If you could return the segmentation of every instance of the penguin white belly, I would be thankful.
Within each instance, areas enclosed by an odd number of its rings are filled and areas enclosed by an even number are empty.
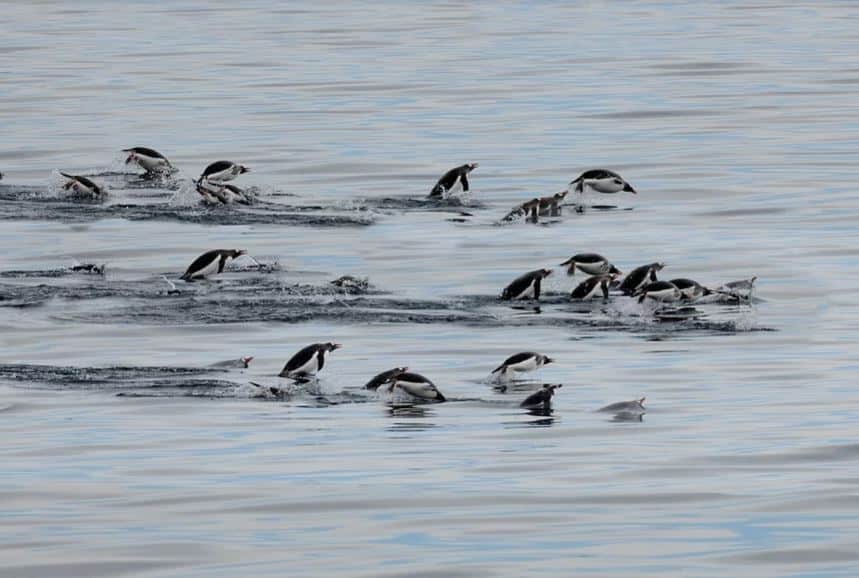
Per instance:
[[[530,358],[521,362],[507,366],[509,370],[517,372],[521,372],[532,371],[538,367],[535,357]]]
[[[602,179],[594,179],[586,181],[586,185],[597,192],[605,194],[611,194],[619,192],[623,189],[623,184],[618,184],[614,178],[606,178]]]
[[[414,397],[422,399],[436,399],[438,395],[436,388],[430,384],[409,382],[397,381],[396,386],[406,393]]]
[[[605,262],[601,261],[596,263],[576,263],[578,269],[590,275],[597,275],[607,272],[603,269],[605,269]]]
[[[681,293],[675,289],[666,289],[660,291],[652,292],[648,292],[647,296],[651,298],[661,302],[674,301],[678,299]]]
[[[165,168],[167,166],[166,162],[162,159],[138,155],[136,159],[139,165],[143,168],[148,171],[154,171]]]
[[[193,274],[191,278],[204,278],[216,274],[218,270],[219,258],[215,258],[212,262],[199,271]]]
[[[444,191],[443,198],[447,198],[454,197],[461,195],[464,191],[461,180],[461,178],[457,178],[456,180],[450,188]]]
[[[318,357],[315,353],[305,364],[297,368],[290,371],[290,375],[315,375],[318,370]]]

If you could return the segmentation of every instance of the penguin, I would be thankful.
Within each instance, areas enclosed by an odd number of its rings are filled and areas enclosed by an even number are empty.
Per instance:
[[[664,268],[665,264],[657,262],[641,266],[634,269],[624,278],[619,287],[622,292],[627,295],[633,295],[643,286],[647,283],[657,281],[656,272]]]
[[[207,203],[212,204],[220,203],[225,205],[233,203],[245,204],[246,205],[250,204],[250,200],[242,189],[232,184],[212,183],[202,180],[200,180],[195,183],[197,191]]]
[[[693,301],[713,293],[713,291],[701,285],[697,282],[691,279],[683,278],[671,279],[670,281],[681,293],[683,299]]]
[[[197,182],[207,181],[214,182],[223,182],[235,179],[238,175],[246,173],[251,170],[245,166],[235,163],[231,161],[221,160],[209,164],[204,170]]]
[[[624,179],[618,173],[605,169],[592,169],[584,172],[578,177],[569,183],[569,191],[575,190],[578,193],[583,193],[586,187],[603,194],[612,194],[622,191],[637,194],[637,191]]]
[[[339,344],[328,342],[326,343],[317,343],[306,346],[295,354],[289,359],[280,373],[278,377],[300,378],[313,376],[324,367],[326,353],[343,347]]]
[[[646,398],[642,396],[642,398],[630,401],[618,402],[607,405],[596,411],[601,412],[608,412],[613,413],[628,412],[643,413],[645,412],[645,408],[643,404]]]
[[[589,300],[601,294],[604,300],[609,300],[609,289],[616,276],[608,273],[608,275],[597,275],[589,277],[582,282],[572,291],[571,296],[572,300]]]
[[[388,382],[392,379],[404,373],[408,372],[409,367],[396,367],[378,374],[365,384],[364,388],[370,390],[376,390],[381,386]]]
[[[540,198],[534,198],[513,208],[501,221],[510,222],[519,217],[526,217],[527,220],[534,222],[538,221],[540,202]]]
[[[545,384],[543,388],[531,394],[519,404],[520,407],[526,409],[542,409],[547,410],[551,408],[551,401],[556,389],[562,388],[562,384]]]
[[[106,264],[99,265],[92,263],[84,263],[82,264],[78,264],[71,266],[69,270],[73,272],[89,273],[103,276],[105,274]]]
[[[437,182],[429,194],[429,198],[446,198],[461,191],[465,192],[469,192],[469,184],[466,176],[472,171],[480,165],[477,163],[469,163],[454,168],[446,172]]]
[[[215,249],[204,253],[194,260],[180,279],[189,282],[199,279],[205,278],[211,275],[222,273],[226,263],[231,259],[235,259],[247,253],[244,249],[234,250]]]
[[[637,294],[639,303],[643,303],[647,297],[659,302],[673,302],[682,299],[682,294],[678,288],[668,281],[655,281],[645,285]]]
[[[63,176],[69,180],[63,185],[63,189],[73,191],[76,195],[84,197],[95,198],[101,197],[106,195],[106,191],[91,180],[86,177],[59,172]]]
[[[532,371],[547,364],[555,362],[554,360],[545,355],[535,352],[520,352],[509,357],[500,365],[490,373],[494,374],[498,374],[499,378],[506,378],[509,372],[514,372],[519,373]]]
[[[393,394],[395,387],[413,397],[418,399],[439,402],[447,401],[445,397],[429,379],[417,373],[404,372],[392,376],[388,381],[388,392]]]
[[[756,276],[749,279],[735,281],[726,283],[717,288],[715,292],[737,302],[744,301],[751,301],[752,296],[754,289],[754,285],[757,278]]]
[[[250,362],[255,358],[252,356],[246,356],[236,359],[228,360],[214,363],[209,365],[209,367],[214,368],[242,368],[246,369],[249,368]]]
[[[128,154],[125,164],[135,163],[142,168],[149,174],[174,172],[176,170],[167,158],[153,149],[145,147],[134,147],[121,150]]]
[[[560,205],[569,192],[568,190],[564,190],[553,195],[539,198],[538,208],[540,216],[554,216],[560,214]]]
[[[601,255],[593,253],[584,253],[582,254],[577,254],[560,264],[560,266],[568,266],[567,272],[568,276],[574,276],[576,268],[590,275],[598,275],[609,274],[620,275],[622,272],[609,262],[606,258]]]
[[[553,272],[549,269],[539,269],[524,274],[512,281],[502,292],[501,299],[506,300],[529,299],[539,300],[541,284],[542,280]]]

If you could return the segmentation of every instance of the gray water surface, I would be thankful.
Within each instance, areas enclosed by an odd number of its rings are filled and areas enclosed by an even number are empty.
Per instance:
[[[0,173],[0,462],[0,575],[13,577],[457,576],[643,576],[854,577],[859,571],[859,445],[855,440],[859,254],[856,243],[859,124],[856,11],[852,3],[456,3],[261,2],[40,2],[4,4],[0,16]],[[660,322],[628,298],[581,306],[565,298],[580,277],[568,279],[558,264],[579,252],[600,252],[625,271],[647,262],[666,261],[662,278],[689,277],[710,285],[758,276],[753,303],[700,305],[687,322]],[[498,222],[517,203],[559,191],[582,171],[596,166],[619,170],[640,192],[588,200],[612,209],[565,212],[536,224]],[[433,379],[449,403],[400,408],[360,388],[371,376],[403,364]],[[252,206],[202,207],[190,183],[209,162],[224,158],[252,167],[236,183],[254,190]],[[293,352],[317,340],[341,342],[312,387],[297,387],[276,376]],[[216,247],[246,249],[263,267],[244,261],[211,282],[184,284],[175,280],[198,254]],[[501,289],[521,272],[554,267],[540,310],[498,302]],[[540,351],[558,360],[503,391],[488,383],[489,372],[511,353]],[[156,147],[181,170],[171,178],[154,184],[127,173],[120,148]],[[477,162],[470,198],[450,204],[422,201],[442,172],[464,162]],[[103,202],[83,203],[63,196],[59,171],[88,175],[110,189]],[[543,383],[561,383],[551,413],[527,412],[517,404]],[[647,396],[641,420],[594,411],[608,404]],[[330,282],[346,274],[369,280],[367,289],[344,291]],[[211,363],[255,355],[249,369],[214,369]],[[287,396],[261,400],[251,382],[284,388]],[[106,264],[104,276],[67,270],[76,263]]]

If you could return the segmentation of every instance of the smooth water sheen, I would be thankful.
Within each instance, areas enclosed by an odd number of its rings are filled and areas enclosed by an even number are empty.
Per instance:
[[[260,2],[5,2],[0,13],[0,173],[0,462],[0,575],[18,578],[308,576],[403,577],[543,576],[854,577],[859,573],[859,443],[856,439],[859,303],[857,42],[859,16],[851,2],[666,3],[658,2],[518,3]],[[665,260],[662,278],[690,277],[708,285],[758,276],[754,305],[701,305],[702,319],[659,323],[629,300],[576,307],[563,297],[582,277],[567,279],[558,264],[577,252],[600,252],[622,269]],[[583,169],[617,169],[640,192],[590,200],[619,207],[530,223],[498,224],[514,204],[560,190]],[[235,184],[255,187],[260,203],[250,207],[201,208],[188,180],[222,157],[252,167]],[[374,373],[402,364],[433,379],[449,403],[395,408],[359,389]],[[292,353],[315,341],[339,341],[315,387],[280,399],[256,399],[250,382],[287,387],[276,375]],[[268,269],[232,269],[217,282],[169,285],[200,252],[214,248],[244,248]],[[155,147],[182,169],[174,181],[153,186],[123,175],[123,147]],[[555,267],[541,311],[510,307],[494,299],[513,277],[540,267]],[[486,377],[506,356],[521,350],[538,350],[558,360],[504,393],[492,389]],[[443,172],[464,162],[479,162],[465,205],[420,202]],[[58,170],[89,175],[111,189],[104,204],[63,200]],[[564,383],[548,416],[521,411],[517,404],[541,383]],[[646,395],[643,420],[618,420],[596,408]],[[367,277],[374,288],[356,294],[328,284],[344,274]],[[208,371],[206,365],[244,355],[256,356],[248,370]],[[77,262],[107,264],[105,277],[63,271]]]

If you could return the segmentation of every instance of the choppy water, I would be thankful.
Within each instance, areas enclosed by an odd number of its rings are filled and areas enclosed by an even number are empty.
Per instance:
[[[550,3],[260,3],[6,3],[0,16],[0,121],[5,139],[0,151],[0,418],[1,574],[17,577],[176,576],[856,576],[859,567],[856,327],[859,317],[856,235],[859,125],[856,11],[850,3],[692,5],[650,2]],[[690,277],[709,285],[758,276],[754,303],[702,304],[683,322],[661,321],[626,298],[581,306],[564,297],[574,285],[556,265],[576,252],[604,253],[622,269],[665,260],[664,278]],[[592,200],[615,208],[505,225],[499,222],[515,204],[560,190],[584,168],[618,169],[641,193]],[[450,402],[412,407],[391,406],[360,388],[373,374],[403,364],[432,378]],[[190,183],[207,163],[225,157],[252,168],[236,182],[255,192],[252,206],[202,207]],[[312,387],[294,387],[276,376],[291,354],[310,342],[342,342]],[[170,285],[199,253],[214,247],[247,249],[260,265],[244,260],[214,282]],[[140,145],[158,148],[181,170],[172,179],[152,183],[126,173],[120,149]],[[503,391],[486,382],[490,370],[518,350],[538,350],[558,360]],[[521,272],[555,266],[540,308],[498,302],[500,290]],[[453,204],[422,199],[445,169],[475,161],[472,198]],[[70,201],[62,195],[59,170],[88,175],[110,189],[103,202]],[[542,383],[562,383],[551,412],[522,411],[517,404]],[[606,404],[647,396],[641,420],[595,411]],[[369,279],[368,287],[344,289],[330,283],[344,274]],[[248,370],[209,367],[244,355],[256,356]],[[104,275],[68,270],[77,263],[105,264]],[[252,383],[283,388],[284,395],[262,399]]]

